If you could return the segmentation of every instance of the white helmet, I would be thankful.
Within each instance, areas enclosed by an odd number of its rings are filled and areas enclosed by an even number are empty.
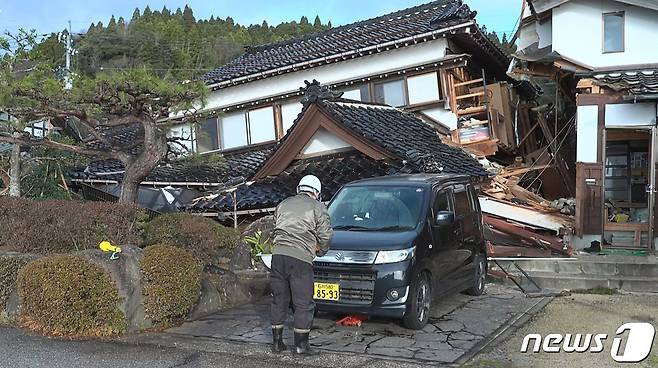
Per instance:
[[[315,192],[318,196],[321,192],[321,182],[316,176],[312,175],[305,175],[299,182],[297,189],[297,193],[306,192]]]

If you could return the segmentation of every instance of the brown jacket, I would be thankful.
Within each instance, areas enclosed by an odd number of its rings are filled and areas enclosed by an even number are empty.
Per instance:
[[[328,251],[333,232],[326,206],[306,194],[302,193],[285,199],[277,207],[275,213],[274,247],[273,254],[289,256],[311,264],[316,255],[315,249],[318,244],[321,250],[317,255],[323,255]]]

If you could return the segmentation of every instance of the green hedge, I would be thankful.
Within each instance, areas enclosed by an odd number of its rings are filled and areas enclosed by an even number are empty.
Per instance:
[[[20,270],[18,280],[18,291],[22,302],[24,322],[32,329],[49,334],[58,335],[91,336],[106,336],[125,332],[127,327],[124,314],[119,307],[121,300],[114,283],[102,268],[79,256],[53,256],[32,261]]]
[[[0,310],[4,310],[8,299],[11,294],[16,288],[16,283],[20,269],[34,258],[26,255],[4,255],[0,257]]]
[[[139,244],[141,230],[149,216],[137,206],[105,202],[89,202],[58,200],[37,201],[21,198],[0,197],[0,223],[3,229],[0,233],[0,246],[23,253],[45,254],[64,253],[97,247],[101,240],[108,240],[115,244]]]
[[[200,297],[201,288],[202,264],[187,251],[183,249],[167,245],[155,245],[144,248],[144,256],[140,264],[145,311],[147,316],[156,324],[168,326],[176,319],[185,317],[192,309]]]
[[[225,227],[209,218],[182,213],[175,213],[158,216],[146,225],[143,233],[145,245],[171,245],[188,250],[192,255],[206,264],[216,264],[220,258],[227,256],[227,250],[235,247],[241,243],[240,233],[236,229]]]

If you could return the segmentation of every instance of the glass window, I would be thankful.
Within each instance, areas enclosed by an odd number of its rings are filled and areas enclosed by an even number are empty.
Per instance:
[[[401,231],[414,229],[418,225],[425,198],[425,189],[407,186],[396,187],[382,186],[347,186],[342,189],[331,202],[328,211],[334,228],[348,230],[371,231]]]
[[[375,101],[379,103],[383,103],[392,106],[397,107],[406,105],[404,93],[404,80],[395,80],[397,81],[392,81],[380,83],[374,85]]]
[[[342,98],[353,100],[366,102],[369,101],[369,94],[368,85],[362,85],[362,86],[352,89],[344,91],[343,92]]]
[[[618,12],[614,13],[603,14],[604,30],[604,52],[624,52],[624,12]]]
[[[299,102],[294,102],[292,103],[288,103],[281,106],[282,117],[283,127],[283,134],[285,135],[286,133],[293,124],[298,115],[302,111],[303,105]]]
[[[436,101],[440,99],[438,81],[436,72],[432,73],[414,76],[407,79],[408,94],[409,104],[416,104],[425,102]]]
[[[46,121],[40,121],[35,123],[34,123],[27,126],[24,130],[26,132],[30,134],[35,137],[41,138],[47,136],[48,132],[48,127],[49,123]]]
[[[213,117],[208,119],[204,122],[199,124],[197,131],[197,144],[198,152],[202,153],[219,149],[219,144],[218,127],[217,125],[218,121],[217,117]]]
[[[194,142],[195,138],[193,125],[188,124],[184,124],[182,125],[178,125],[171,128],[168,135],[171,138],[178,138],[176,143],[169,144],[171,149],[179,154],[188,154],[194,152]]]
[[[272,105],[267,107],[261,108],[249,111],[249,121],[250,143],[253,144],[276,140],[275,124]]]
[[[444,190],[439,193],[438,194],[434,205],[434,209],[435,213],[437,213],[443,211],[451,211],[453,210],[453,206],[451,200],[450,191],[448,190]]]
[[[454,188],[455,216],[460,216],[467,215],[470,211],[470,203],[468,193],[464,185],[456,185]]]
[[[220,118],[221,145],[222,149],[228,149],[236,147],[244,146],[248,144],[247,135],[246,121],[244,112],[237,112],[239,113],[229,114]]]

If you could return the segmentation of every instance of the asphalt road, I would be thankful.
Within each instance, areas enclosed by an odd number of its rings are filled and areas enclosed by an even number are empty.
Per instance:
[[[0,328],[0,368],[32,367],[67,368],[114,368],[118,367],[135,368],[146,367],[153,368],[166,367],[170,368],[179,367],[258,367],[267,368],[296,367],[347,367],[362,368],[397,367],[404,368],[421,367],[416,365],[374,359],[365,357],[324,353],[315,358],[298,358],[286,353],[276,357],[269,353],[266,346],[260,345],[218,343],[201,339],[182,339],[165,335],[141,336],[121,342],[101,341],[72,341],[36,336],[14,328]]]

